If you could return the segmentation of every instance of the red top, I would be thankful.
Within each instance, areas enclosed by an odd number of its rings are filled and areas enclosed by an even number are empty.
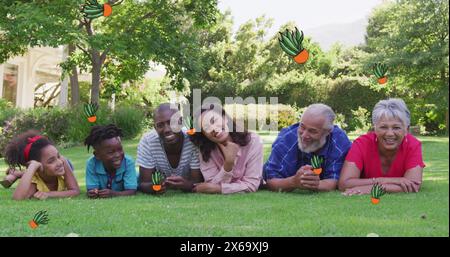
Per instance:
[[[376,137],[375,132],[370,132],[357,138],[353,143],[346,157],[346,161],[355,163],[358,168],[361,172],[361,178],[386,177],[403,177],[406,171],[417,166],[425,167],[422,158],[421,142],[410,134],[406,135],[397,151],[397,153],[387,173],[383,175]]]

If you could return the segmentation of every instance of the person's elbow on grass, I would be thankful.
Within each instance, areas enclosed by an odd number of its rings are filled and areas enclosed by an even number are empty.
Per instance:
[[[28,199],[25,195],[21,195],[13,194],[12,199],[18,201]]]
[[[266,184],[268,189],[271,191],[276,192],[287,191],[291,191],[284,188],[280,185],[279,181],[274,181],[273,179],[269,179]]]
[[[71,191],[73,191],[71,195],[70,196],[70,197],[74,197],[79,196],[81,192],[80,189],[74,189]]]

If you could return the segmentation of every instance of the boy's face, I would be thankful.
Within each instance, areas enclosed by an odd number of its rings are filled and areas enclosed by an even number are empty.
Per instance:
[[[124,157],[124,152],[121,143],[120,137],[113,138],[104,140],[98,145],[95,148],[94,154],[96,158],[103,162],[103,165],[109,170],[113,169],[116,170],[120,168],[122,161]]]

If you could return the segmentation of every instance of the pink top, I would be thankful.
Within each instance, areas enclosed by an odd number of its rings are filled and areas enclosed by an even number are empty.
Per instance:
[[[357,167],[361,172],[361,178],[392,177],[403,177],[406,171],[417,166],[425,167],[422,158],[421,142],[410,134],[406,135],[397,151],[395,158],[386,174],[382,173],[381,163],[377,143],[377,138],[375,132],[370,132],[357,138],[353,143],[346,157],[346,161],[355,163]]]
[[[209,161],[205,162],[200,153],[200,168],[204,178],[205,182],[220,184],[222,189],[222,194],[227,194],[241,192],[255,192],[258,188],[262,177],[263,157],[263,145],[259,136],[254,133],[249,133],[250,139],[249,143],[245,146],[241,146],[237,153],[234,166],[232,170],[228,172],[223,169],[224,159],[219,148],[214,149],[211,153]]]

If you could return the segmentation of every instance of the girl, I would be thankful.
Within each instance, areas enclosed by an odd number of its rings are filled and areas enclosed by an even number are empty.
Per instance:
[[[79,195],[80,191],[76,180],[67,160],[61,156],[52,142],[47,138],[40,135],[37,131],[31,130],[19,135],[10,141],[5,150],[5,160],[11,169],[19,168],[23,166],[27,167],[25,173],[22,175],[18,185],[13,195],[13,199],[18,200],[27,199],[33,197],[43,200],[49,197],[70,197]]]

